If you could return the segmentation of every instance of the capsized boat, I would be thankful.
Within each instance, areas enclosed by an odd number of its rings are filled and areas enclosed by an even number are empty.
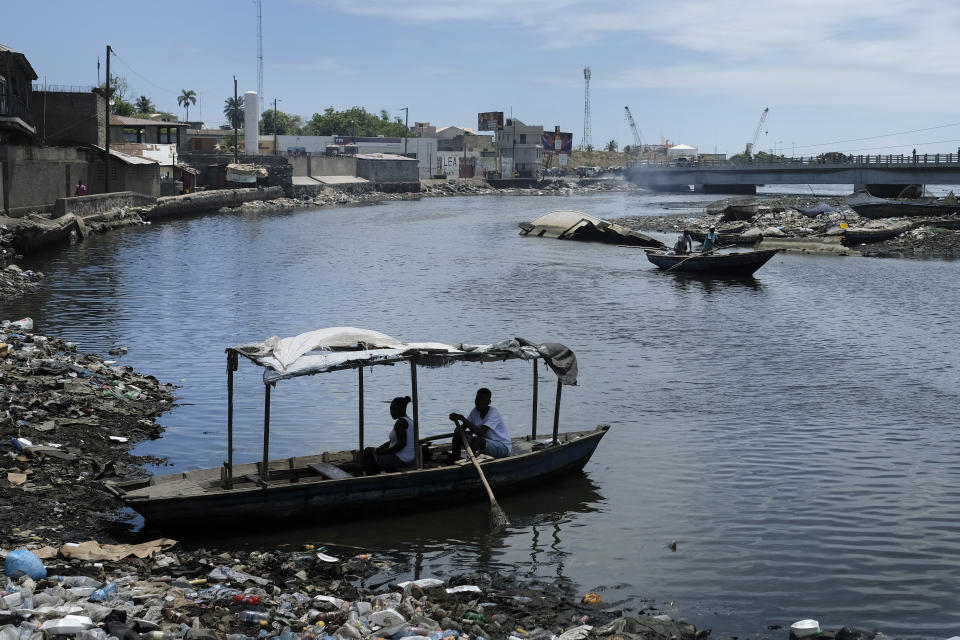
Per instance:
[[[622,245],[658,248],[666,248],[663,243],[651,237],[623,226],[604,220],[583,212],[563,210],[551,212],[539,217],[532,221],[519,224],[521,230],[520,235],[561,239],[602,242]]]
[[[780,249],[746,251],[726,253],[702,253],[676,254],[671,252],[645,251],[648,260],[662,270],[670,272],[703,274],[708,275],[751,275],[775,255]]]
[[[228,522],[244,522],[246,527],[290,518],[302,522],[330,517],[382,515],[396,509],[456,504],[468,498],[482,499],[486,496],[476,470],[470,465],[447,463],[452,432],[421,438],[416,371],[422,367],[442,367],[457,362],[486,362],[518,359],[533,363],[533,404],[529,434],[512,437],[512,452],[508,457],[481,461],[484,474],[496,493],[535,487],[550,479],[581,470],[610,426],[567,432],[559,432],[561,391],[564,385],[576,385],[578,372],[576,356],[569,348],[557,343],[535,343],[516,337],[492,345],[446,344],[435,342],[404,342],[383,333],[350,327],[336,327],[227,348],[228,409],[227,414],[227,459],[222,466],[146,478],[106,481],[104,485],[144,518],[148,527],[193,532]],[[357,371],[359,386],[359,447],[355,450],[317,453],[280,459],[269,459],[271,390],[277,383],[297,377],[346,370]],[[364,476],[359,456],[364,447],[364,368],[402,364],[410,365],[413,432],[417,458],[408,470]],[[241,357],[264,369],[264,433],[262,461],[235,464],[233,458],[233,376]],[[551,435],[538,434],[538,365],[542,360],[557,376],[555,408]]]
[[[955,197],[950,197],[939,200],[895,200],[876,197],[865,191],[859,191],[846,198],[847,205],[862,217],[873,219],[893,217],[938,216],[960,213],[960,205]]]

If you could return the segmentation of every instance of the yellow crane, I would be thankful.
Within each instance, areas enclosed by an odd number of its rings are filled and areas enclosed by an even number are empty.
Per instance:
[[[749,159],[752,155],[753,149],[757,142],[761,130],[764,124],[770,107],[765,107],[755,130],[752,141],[747,143],[745,154]]]

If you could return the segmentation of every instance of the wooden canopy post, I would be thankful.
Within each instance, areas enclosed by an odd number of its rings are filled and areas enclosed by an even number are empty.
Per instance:
[[[226,489],[232,489],[232,484],[233,470],[232,466],[233,458],[233,421],[234,373],[238,367],[238,354],[234,351],[228,349],[227,354],[228,413],[227,417],[228,437],[228,451],[226,467]]]
[[[271,383],[265,383],[264,417],[263,454],[262,467],[260,473],[260,479],[265,487],[269,476],[269,471],[268,467],[269,459],[269,435],[270,411]]]
[[[362,455],[364,448],[364,393],[363,370],[362,364],[358,369],[359,379],[359,415],[358,419],[359,423],[359,453]]]
[[[417,469],[422,469],[423,465],[422,454],[420,445],[419,426],[419,407],[417,377],[417,364],[415,359],[411,359],[411,378],[412,392],[413,414],[413,438],[415,446],[415,465]]]
[[[557,385],[555,409],[553,429],[553,442],[555,445],[558,441],[559,416],[562,388],[562,382],[558,377]]]
[[[537,434],[538,406],[538,359],[533,359],[533,390],[532,413],[532,422],[531,439],[535,439]]]

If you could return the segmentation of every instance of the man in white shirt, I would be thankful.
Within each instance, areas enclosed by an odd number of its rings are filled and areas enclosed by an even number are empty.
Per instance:
[[[495,458],[502,458],[511,454],[511,440],[502,416],[497,409],[491,406],[492,392],[486,388],[479,388],[475,398],[475,407],[467,417],[457,413],[452,413],[448,416],[456,425],[451,448],[451,461],[460,459],[462,446],[461,433],[466,434],[471,448],[476,454],[484,453]]]

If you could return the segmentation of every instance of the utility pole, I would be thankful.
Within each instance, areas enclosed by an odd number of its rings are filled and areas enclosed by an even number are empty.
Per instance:
[[[234,130],[234,163],[238,163],[238,139],[237,122],[236,113],[233,113],[233,117],[231,117]],[[238,100],[237,93],[237,82],[235,74],[234,76],[234,109],[238,107],[237,100]]]
[[[409,108],[404,106],[405,116],[405,120],[404,143],[404,154],[406,157],[407,151],[407,147],[408,125],[408,116]]]
[[[274,131],[274,155],[278,155],[277,142],[278,117],[277,106],[277,99],[275,96],[274,101],[274,121],[273,125]]]
[[[106,49],[106,89],[104,93],[106,104],[105,112],[106,112],[105,156],[104,189],[104,193],[110,193],[110,123],[111,103],[110,74],[110,55],[112,51],[111,46],[107,44]]]

